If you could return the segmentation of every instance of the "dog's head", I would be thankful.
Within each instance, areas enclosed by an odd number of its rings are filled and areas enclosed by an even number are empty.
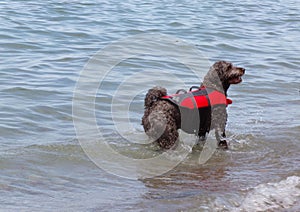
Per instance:
[[[242,77],[245,73],[245,69],[240,67],[233,66],[233,64],[229,62],[224,61],[220,61],[215,63],[211,67],[207,75],[205,76],[203,84],[208,87],[211,87],[217,90],[219,90],[223,89],[226,94],[228,89],[231,84],[237,84],[241,82],[242,82]]]
[[[237,84],[241,82],[242,82],[242,78],[241,78],[244,74],[245,73],[245,69],[240,67],[233,66],[232,63],[224,61],[219,61],[214,64],[212,68],[217,71],[218,74],[221,81],[230,84]]]

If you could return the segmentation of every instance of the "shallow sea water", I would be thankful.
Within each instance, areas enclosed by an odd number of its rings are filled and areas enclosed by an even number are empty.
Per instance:
[[[0,54],[0,211],[229,211],[300,211],[300,171],[299,167],[300,103],[300,57],[300,27],[299,2],[291,0],[234,2],[230,1],[159,1],[141,2],[132,0],[118,1],[20,1],[0,1]],[[228,107],[229,118],[227,128],[231,148],[227,151],[217,150],[205,164],[201,165],[197,162],[201,150],[196,150],[181,159],[181,155],[171,156],[170,160],[180,159],[181,163],[162,175],[146,179],[127,179],[105,171],[94,164],[84,152],[76,134],[73,121],[79,118],[72,114],[72,101],[77,82],[87,62],[98,51],[120,40],[143,34],[147,36],[167,35],[179,39],[170,42],[175,46],[184,41],[203,54],[210,64],[218,60],[227,60],[246,68],[243,84],[230,87],[229,96],[234,102]],[[152,83],[165,85],[171,93],[182,87],[172,81],[167,73],[173,73],[190,86],[200,84],[182,63],[149,56],[142,59],[131,58],[121,61],[104,79],[98,90],[95,101],[95,117],[104,139],[116,150],[130,158],[149,158],[162,153],[150,147],[133,143],[120,135],[111,118],[111,106],[114,96],[122,81],[142,70],[157,70],[159,80],[141,84],[145,79],[136,77],[124,91],[130,94],[134,89],[135,95],[129,109],[131,126],[123,134],[135,140],[146,141],[140,122],[143,111],[143,96]],[[111,167],[112,172],[119,170],[132,172],[121,164],[115,163],[114,158],[109,158],[113,162],[105,161],[105,167]],[[122,102],[127,102],[126,96],[119,95],[116,108],[122,108]],[[167,46],[159,46],[158,51],[169,53],[175,52]],[[150,45],[143,50],[149,54],[154,50]],[[120,122],[124,121],[127,117],[118,117]],[[155,46],[161,39],[152,41]],[[100,137],[95,142],[104,142]]]

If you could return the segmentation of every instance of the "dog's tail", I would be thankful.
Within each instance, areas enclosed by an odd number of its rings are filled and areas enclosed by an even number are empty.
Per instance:
[[[167,94],[167,90],[164,88],[156,86],[156,87],[149,89],[147,94],[146,95],[144,104],[145,108],[150,108],[154,102],[156,102],[160,97],[168,95]]]

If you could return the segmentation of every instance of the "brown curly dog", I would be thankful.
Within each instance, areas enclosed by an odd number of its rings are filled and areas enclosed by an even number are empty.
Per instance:
[[[161,87],[155,87],[149,90],[146,95],[144,104],[145,108],[144,115],[142,118],[142,123],[145,133],[152,139],[157,142],[160,147],[164,149],[169,149],[175,145],[178,139],[178,128],[188,133],[198,135],[200,140],[205,140],[207,135],[210,130],[215,129],[215,135],[220,147],[227,149],[228,148],[228,144],[225,138],[225,128],[227,120],[227,113],[226,109],[227,105],[231,103],[231,100],[227,99],[227,91],[231,84],[236,84],[240,83],[245,72],[244,68],[233,66],[232,63],[224,61],[219,61],[212,66],[204,78],[204,80],[200,87],[195,90],[190,89],[190,92],[183,92],[180,90],[176,94],[168,96],[166,89]]]

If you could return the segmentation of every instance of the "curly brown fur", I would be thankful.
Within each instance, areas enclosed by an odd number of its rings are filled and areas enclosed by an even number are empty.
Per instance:
[[[165,88],[157,87],[153,87],[155,88],[150,89],[147,94],[145,100],[145,110],[144,115],[142,119],[142,124],[146,133],[149,137],[153,139],[163,148],[168,149],[172,147],[176,143],[178,136],[177,128],[181,125],[177,122],[180,121],[180,112],[176,106],[166,101],[161,101],[159,98],[168,94]]]
[[[159,146],[165,149],[168,149],[172,147],[176,144],[179,135],[177,130],[181,128],[181,115],[178,107],[168,101],[159,99],[163,96],[167,95],[167,89],[160,87],[154,87],[147,92],[145,99],[145,108],[144,115],[142,118],[142,124],[147,135],[159,144]],[[234,67],[231,63],[224,61],[219,61],[212,66],[205,77],[203,82],[201,85],[218,91],[224,93],[227,97],[227,90],[231,84],[237,84],[242,81],[241,77],[244,75],[245,69],[240,67]],[[213,107],[209,110],[211,113],[208,117],[199,127],[198,136],[202,139],[204,139],[206,135],[211,129],[215,129],[215,135],[221,147],[228,148],[225,138],[225,128],[227,120],[226,105],[218,105]]]

